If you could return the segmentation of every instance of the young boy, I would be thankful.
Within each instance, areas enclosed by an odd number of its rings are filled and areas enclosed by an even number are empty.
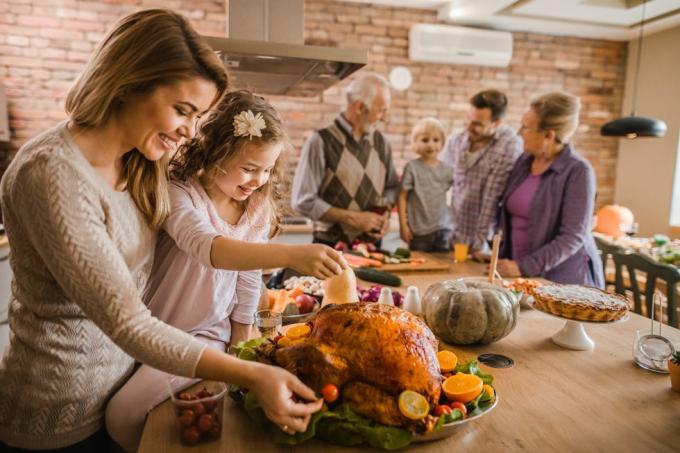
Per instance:
[[[444,145],[445,131],[440,122],[434,118],[424,118],[414,126],[411,135],[412,147],[419,157],[408,162],[404,169],[401,191],[398,200],[398,206],[401,238],[407,243],[412,250],[441,252],[450,251],[452,222],[449,209],[446,202],[446,194],[453,182],[453,171],[451,167],[438,160],[438,154]]]

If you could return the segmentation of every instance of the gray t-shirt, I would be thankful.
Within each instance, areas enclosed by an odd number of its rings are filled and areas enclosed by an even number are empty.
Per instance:
[[[433,167],[424,163],[419,159],[414,159],[406,164],[403,175],[402,184],[402,191],[408,191],[407,213],[409,226],[414,235],[425,235],[443,229],[452,229],[452,222],[449,208],[446,203],[446,195],[453,182],[453,168],[443,162],[439,162]]]

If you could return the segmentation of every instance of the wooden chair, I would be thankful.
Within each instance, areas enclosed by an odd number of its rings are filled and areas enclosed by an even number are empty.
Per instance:
[[[604,279],[605,279],[605,288],[608,289],[615,286],[615,278],[607,278],[607,268],[609,260],[613,260],[613,253],[625,253],[625,249],[596,235],[593,235],[597,247],[600,253],[602,263]]]
[[[648,256],[638,252],[627,252],[613,252],[612,256],[616,267],[615,289],[618,294],[626,295],[626,289],[630,289],[633,295],[634,306],[633,308],[636,313],[645,315],[649,318],[653,307],[653,295],[657,285],[657,280],[661,281],[658,288],[666,295],[666,311],[668,318],[668,324],[677,328],[678,324],[677,285],[680,280],[680,270],[674,266],[658,263]],[[625,284],[623,272],[624,267],[628,274],[629,285]],[[643,313],[642,296],[644,295],[645,310]],[[644,294],[639,290],[644,284]],[[643,273],[644,277],[638,274]]]

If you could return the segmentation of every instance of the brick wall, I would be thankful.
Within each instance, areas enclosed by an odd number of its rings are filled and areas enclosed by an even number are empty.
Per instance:
[[[624,81],[627,43],[522,33],[514,33],[514,50],[511,65],[507,68],[496,68],[416,63],[408,61],[408,30],[413,23],[437,23],[434,11],[353,4],[330,0],[307,0],[305,7],[306,26],[305,38],[308,43],[324,45],[368,48],[370,52],[368,68],[386,75],[394,65],[408,65],[414,75],[414,83],[407,92],[394,92],[390,119],[385,128],[393,146],[398,169],[413,156],[408,147],[408,136],[411,126],[423,116],[437,116],[449,130],[463,127],[469,96],[482,89],[494,87],[505,91],[511,100],[506,122],[516,128],[531,96],[550,90],[562,89],[579,96],[582,101],[581,123],[574,144],[593,164],[598,177],[598,204],[612,202],[618,140],[599,136],[599,127],[620,113]],[[0,5],[0,80],[8,95],[12,142],[0,149],[5,156],[31,137],[65,117],[63,107],[66,92],[108,26],[117,18],[135,9],[157,6],[169,7],[186,14],[201,33],[225,36],[226,4],[221,0],[119,0],[97,1],[65,0],[4,0]],[[273,97],[272,101],[279,109],[286,124],[295,149],[289,165],[295,165],[302,144],[311,131],[328,123],[343,106],[345,82],[312,99]]]

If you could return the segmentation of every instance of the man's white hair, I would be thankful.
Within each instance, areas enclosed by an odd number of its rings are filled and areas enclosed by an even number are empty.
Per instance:
[[[368,72],[354,79],[349,85],[346,90],[347,102],[350,104],[356,101],[361,101],[367,106],[371,106],[380,86],[386,87],[389,91],[390,86],[387,80],[379,74],[372,72]]]

